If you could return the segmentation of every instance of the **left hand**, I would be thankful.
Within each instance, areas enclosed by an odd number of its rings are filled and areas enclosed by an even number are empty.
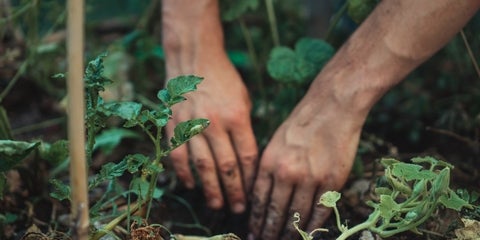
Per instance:
[[[329,215],[331,210],[317,205],[320,195],[329,190],[339,190],[345,183],[349,174],[357,148],[362,125],[323,103],[331,102],[324,99],[310,99],[302,102],[276,132],[261,158],[257,177],[254,187],[252,212],[250,218],[250,230],[254,237],[266,240],[277,239],[296,239],[300,236],[293,226],[293,214],[298,211],[301,217],[300,228],[309,232],[316,228],[320,227]]]

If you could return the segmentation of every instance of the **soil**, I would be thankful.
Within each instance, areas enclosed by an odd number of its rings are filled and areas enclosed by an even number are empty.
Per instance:
[[[22,165],[7,173],[9,188],[0,203],[0,213],[11,214],[16,218],[13,222],[4,225],[0,235],[0,239],[28,239],[33,236],[45,236],[38,233],[26,237],[25,233],[34,231],[29,228],[35,225],[44,233],[54,229],[58,234],[50,239],[66,239],[62,232],[68,232],[67,223],[69,207],[67,203],[55,200],[49,196],[48,176],[54,167],[46,163],[26,160]],[[248,213],[239,215],[232,214],[228,209],[212,210],[207,208],[201,189],[187,190],[177,183],[172,172],[168,170],[159,178],[159,186],[164,186],[167,190],[162,200],[154,202],[151,223],[160,223],[172,232],[193,235],[211,235],[231,232],[236,234],[242,239],[246,239],[247,229]],[[52,141],[65,138],[65,121],[60,119],[65,115],[58,103],[58,97],[53,97],[29,77],[22,77],[1,104],[7,111],[12,128],[16,130],[52,119],[60,120],[41,128],[15,133],[15,140],[24,140],[41,139],[45,141]],[[401,156],[402,159],[421,154],[434,154],[448,157],[456,167],[452,174],[452,181],[457,187],[480,191],[479,176],[476,163],[478,158],[478,153],[454,139],[436,143],[426,143],[424,148],[429,150],[421,153],[415,152]],[[368,185],[374,182],[374,162],[389,151],[384,150],[375,155],[365,156],[363,176],[352,175],[343,192],[344,197],[339,204],[341,214],[350,226],[360,223],[367,218],[370,210],[363,202],[368,199]],[[421,236],[407,232],[388,238],[395,240],[418,239],[450,239],[454,237],[452,229],[460,225],[460,217],[458,213],[442,209],[435,213],[435,216],[420,228]],[[20,63],[20,57],[14,61],[0,63],[0,91],[6,87]],[[133,148],[139,152],[146,152],[148,148],[141,143],[133,141],[127,141],[122,144],[115,154],[120,155]],[[332,216],[324,226],[332,231],[315,239],[332,239],[337,235],[334,218]],[[116,155],[108,156],[97,154],[93,171],[98,170],[100,163],[115,159]],[[102,189],[91,193],[90,200],[94,201],[102,193]],[[4,54],[6,50],[0,46],[0,55]],[[196,223],[191,211],[199,219]],[[125,186],[128,181],[128,177],[123,179]],[[351,239],[360,238],[356,236]]]

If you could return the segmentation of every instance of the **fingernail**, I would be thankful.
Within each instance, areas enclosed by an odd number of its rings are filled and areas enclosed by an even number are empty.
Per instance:
[[[210,207],[216,209],[222,208],[221,207],[222,205],[222,201],[220,199],[216,198],[212,199],[209,202]]]
[[[245,205],[242,203],[237,203],[233,205],[232,210],[235,213],[243,213],[245,210]]]

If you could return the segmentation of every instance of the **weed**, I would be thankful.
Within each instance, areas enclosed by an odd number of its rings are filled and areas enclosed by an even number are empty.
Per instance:
[[[426,221],[438,207],[442,206],[453,210],[460,211],[464,208],[474,209],[474,206],[451,189],[449,185],[450,181],[450,172],[453,167],[451,164],[436,159],[432,157],[418,157],[411,159],[412,163],[406,163],[390,158],[384,158],[381,162],[385,169],[385,175],[380,178],[375,189],[375,199],[366,203],[373,208],[373,212],[369,216],[364,222],[350,228],[342,223],[336,204],[341,199],[341,194],[335,191],[330,191],[323,193],[318,203],[333,209],[336,219],[337,227],[341,234],[336,240],[344,240],[356,233],[366,229],[377,234],[383,238],[391,236],[408,230],[416,233],[421,234],[417,229],[418,226]],[[298,229],[304,240],[312,239],[311,235],[300,230],[296,225],[297,220],[293,225]],[[299,219],[298,213],[296,218]]]

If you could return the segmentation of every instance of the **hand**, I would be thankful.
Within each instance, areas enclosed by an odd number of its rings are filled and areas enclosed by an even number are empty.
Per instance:
[[[171,137],[175,125],[182,121],[197,118],[206,118],[210,120],[210,125],[203,133],[192,138],[188,143],[174,150],[170,156],[174,167],[179,178],[187,188],[193,188],[195,181],[190,168],[189,160],[191,160],[199,175],[209,207],[219,210],[224,204],[224,199],[222,195],[222,186],[225,191],[226,198],[233,212],[240,213],[245,210],[246,202],[246,196],[245,191],[252,186],[255,165],[257,158],[257,148],[250,120],[250,113],[251,105],[248,93],[238,73],[225,54],[210,54],[207,59],[196,59],[193,65],[194,67],[183,74],[194,74],[205,78],[198,86],[198,90],[187,95],[187,100],[175,106],[173,110],[173,119],[167,126],[167,134]],[[168,71],[178,73],[177,69]]]
[[[294,228],[292,217],[295,212],[299,212],[301,216],[300,228],[304,230],[310,231],[321,226],[329,215],[330,210],[317,204],[322,193],[329,190],[339,190],[344,184],[351,169],[359,139],[361,124],[352,121],[346,116],[325,104],[330,101],[309,98],[305,98],[295,109],[289,118],[277,130],[262,156],[254,188],[251,214],[250,219],[250,230],[254,237],[265,240],[278,239],[298,239],[300,235]]]

